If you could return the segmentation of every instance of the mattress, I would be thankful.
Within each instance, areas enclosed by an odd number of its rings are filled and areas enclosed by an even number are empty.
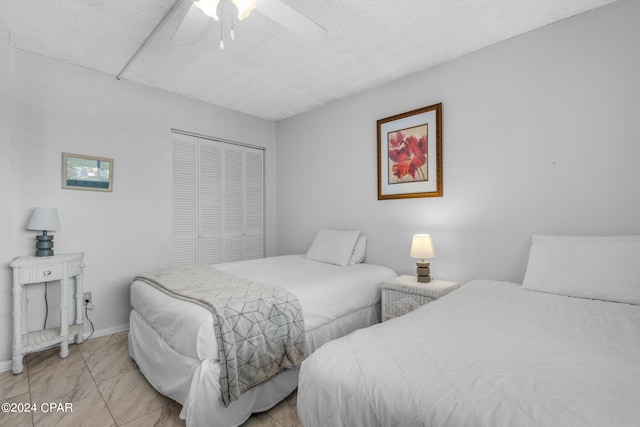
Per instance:
[[[379,284],[384,281],[396,276],[394,271],[386,267],[365,263],[342,267],[306,259],[299,254],[227,263],[215,265],[218,270],[260,283],[280,285],[298,297],[304,316],[305,328],[308,333],[344,317],[347,323],[352,314],[360,310],[377,306],[380,301]],[[214,321],[211,312],[200,306],[171,297],[140,281],[134,281],[131,287],[131,304],[138,314],[152,327],[157,331],[172,348],[187,356],[202,360],[209,359],[218,360],[217,342],[213,326]],[[319,343],[311,338],[309,345],[310,354]]]
[[[304,427],[328,426],[639,426],[640,420],[640,306],[570,297],[525,290],[518,284],[479,280],[468,283],[457,290],[404,316],[356,332],[327,344],[310,356],[301,366],[298,390],[298,412]]]

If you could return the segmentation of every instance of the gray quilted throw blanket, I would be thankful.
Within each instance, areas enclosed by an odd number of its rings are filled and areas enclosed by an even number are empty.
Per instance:
[[[305,330],[303,316],[299,302],[295,296],[281,287],[256,283],[220,271],[209,265],[199,265],[160,271],[135,278],[149,284],[174,297],[199,304],[212,312],[216,321],[214,326],[219,348],[220,380],[223,402],[227,406],[247,390],[275,376],[283,370],[299,366],[306,356]]]

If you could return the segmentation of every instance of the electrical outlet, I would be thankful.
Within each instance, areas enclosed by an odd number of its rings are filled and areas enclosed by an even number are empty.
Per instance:
[[[83,296],[83,299],[84,305],[91,304],[92,302],[92,293],[90,292],[85,292]]]

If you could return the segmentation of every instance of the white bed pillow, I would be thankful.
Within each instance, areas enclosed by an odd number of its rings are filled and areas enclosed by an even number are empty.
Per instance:
[[[366,236],[359,236],[350,258],[348,265],[352,265],[364,262],[366,251],[366,247],[367,241]]]
[[[523,282],[523,288],[532,290],[578,297],[634,304],[640,304],[640,236],[546,236],[534,235],[526,273]]]
[[[347,266],[359,236],[359,230],[347,231],[338,230],[320,229],[305,257],[312,260],[343,266]]]

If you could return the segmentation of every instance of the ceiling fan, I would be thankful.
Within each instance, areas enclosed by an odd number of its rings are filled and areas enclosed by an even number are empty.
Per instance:
[[[306,40],[311,41],[320,41],[326,36],[327,30],[318,24],[279,0],[231,0],[238,10],[238,19],[241,20],[247,17],[254,9]],[[210,18],[218,21],[217,8],[220,0],[195,0],[191,5],[172,39],[174,43],[182,45],[192,45],[203,31]]]

